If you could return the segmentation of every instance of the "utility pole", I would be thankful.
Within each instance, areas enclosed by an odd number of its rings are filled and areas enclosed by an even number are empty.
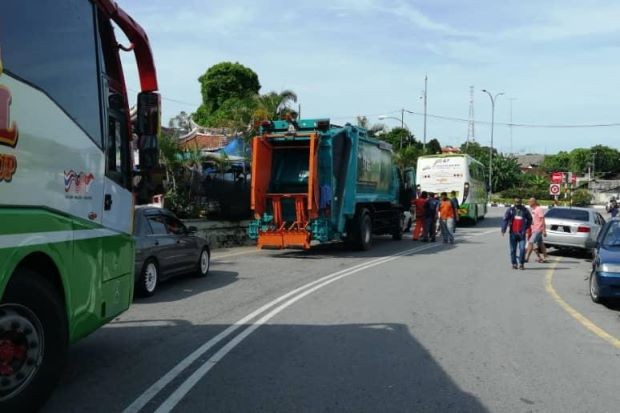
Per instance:
[[[513,147],[513,101],[517,99],[515,98],[509,98],[510,104],[510,124],[509,128],[510,134],[510,154],[514,156]]]
[[[471,141],[475,141],[475,127],[474,104],[474,86],[470,86],[470,92],[469,111],[468,134],[467,133],[466,147]]]
[[[401,110],[401,129],[404,129],[404,116],[405,110],[403,107]],[[403,146],[403,142],[402,133],[401,131],[400,144],[400,148],[401,150]]]
[[[503,92],[498,93],[493,96],[490,92],[483,88],[482,92],[487,93],[491,101],[492,107],[492,111],[491,134],[491,143],[489,153],[489,177],[488,181],[489,189],[489,197],[492,193],[492,170],[493,148],[494,126],[494,122],[495,102],[498,97],[504,94]]]
[[[426,74],[425,76],[425,81],[424,96],[423,94],[424,100],[424,111],[423,142],[423,151],[425,152],[426,145],[427,131],[427,99],[428,81],[427,83],[428,78]]]

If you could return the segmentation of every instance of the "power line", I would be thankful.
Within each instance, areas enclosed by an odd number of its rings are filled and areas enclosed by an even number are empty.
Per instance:
[[[589,128],[612,127],[620,127],[620,123],[583,124],[537,124],[515,123],[507,123],[495,122],[495,125],[529,128]],[[437,119],[459,122],[469,123],[469,119],[460,118],[441,115],[431,114],[427,114],[426,116]],[[425,114],[407,110],[408,113],[418,116],[423,116]],[[490,125],[492,122],[475,120],[476,123]]]

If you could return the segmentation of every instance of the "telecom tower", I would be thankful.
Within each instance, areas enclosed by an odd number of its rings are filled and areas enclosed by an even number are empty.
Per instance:
[[[470,92],[469,115],[468,128],[467,139],[466,144],[469,144],[470,141],[475,142],[475,130],[474,107],[474,86],[470,86]]]

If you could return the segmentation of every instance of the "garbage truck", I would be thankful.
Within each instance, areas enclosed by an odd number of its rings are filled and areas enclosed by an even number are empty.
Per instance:
[[[370,137],[365,129],[348,124],[344,126],[332,125],[329,119],[309,119],[305,120],[280,120],[263,122],[252,143],[251,207],[255,216],[249,227],[249,237],[256,240],[258,248],[280,249],[293,248],[309,249],[313,245],[337,241],[345,241],[357,249],[366,250],[371,247],[373,235],[389,234],[396,240],[402,239],[403,211],[409,209],[415,182],[414,168],[401,171],[395,164],[392,148],[389,143]]]

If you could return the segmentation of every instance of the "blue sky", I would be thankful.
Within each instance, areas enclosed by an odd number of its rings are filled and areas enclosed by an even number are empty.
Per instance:
[[[237,61],[257,71],[264,92],[291,88],[298,94],[303,117],[330,117],[338,123],[353,121],[356,115],[367,115],[371,122],[379,122],[377,115],[384,114],[399,117],[400,107],[422,113],[421,93],[426,73],[429,79],[428,113],[467,119],[469,107],[469,85],[475,86],[475,114],[478,121],[490,121],[490,99],[480,91],[505,92],[496,103],[496,122],[509,122],[509,98],[513,98],[513,122],[533,124],[594,124],[620,122],[620,2],[596,0],[587,2],[567,0],[549,1],[364,0],[260,1],[210,1],[118,0],[119,4],[137,20],[149,34],[157,66],[161,92],[164,98],[185,102],[163,101],[163,122],[182,110],[192,112],[201,99],[197,78],[210,66],[222,61]],[[513,152],[548,153],[601,143],[618,147],[620,127],[572,129],[515,128],[513,132]],[[461,144],[467,136],[467,123],[428,118],[428,138],[438,137],[443,144]],[[509,128],[501,125],[495,128],[495,145],[503,152],[511,151]],[[405,121],[417,137],[422,137],[422,117],[406,114]],[[476,126],[477,140],[484,145],[490,143],[490,127],[479,122]],[[128,72],[128,87],[138,89],[135,73]],[[399,122],[386,119],[388,126],[397,126]]]

